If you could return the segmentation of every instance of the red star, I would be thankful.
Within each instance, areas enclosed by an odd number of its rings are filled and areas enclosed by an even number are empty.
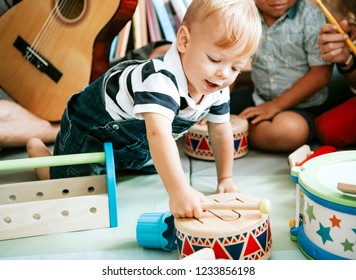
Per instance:
[[[341,220],[336,218],[335,213],[332,218],[329,218],[329,219],[332,223],[332,227],[339,227],[340,229],[340,224]]]

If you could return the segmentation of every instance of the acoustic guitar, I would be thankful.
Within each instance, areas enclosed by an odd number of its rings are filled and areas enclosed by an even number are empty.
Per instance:
[[[132,17],[137,5],[138,0],[23,0],[0,17],[0,86],[22,106],[40,117],[50,121],[59,121],[62,115],[69,97],[80,90],[91,81],[106,71],[109,65],[109,49],[113,38]]]

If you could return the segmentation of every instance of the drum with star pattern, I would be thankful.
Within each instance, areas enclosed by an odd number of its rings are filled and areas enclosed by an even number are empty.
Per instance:
[[[296,228],[291,228],[291,234],[296,237],[299,247],[306,256],[311,259],[356,259],[356,195],[354,194],[340,191],[337,187],[339,183],[347,184],[356,186],[356,151],[340,151],[319,156],[308,161],[300,167],[293,167],[290,175],[297,177],[297,187],[299,187],[303,197],[302,203],[298,203],[297,208],[300,207],[303,218],[301,225]]]

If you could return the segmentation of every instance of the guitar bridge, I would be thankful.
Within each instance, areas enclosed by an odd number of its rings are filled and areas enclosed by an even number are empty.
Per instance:
[[[54,82],[58,83],[58,82],[62,76],[62,73],[52,64],[38,52],[32,47],[20,36],[18,36],[13,44],[13,46],[21,52],[25,59],[31,63],[33,65],[40,71],[44,73],[51,78]]]

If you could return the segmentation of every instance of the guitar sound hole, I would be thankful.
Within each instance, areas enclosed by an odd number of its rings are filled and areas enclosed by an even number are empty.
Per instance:
[[[74,22],[80,19],[83,15],[87,5],[86,4],[87,0],[56,0],[56,7],[59,15],[61,19],[66,21],[67,22]]]

